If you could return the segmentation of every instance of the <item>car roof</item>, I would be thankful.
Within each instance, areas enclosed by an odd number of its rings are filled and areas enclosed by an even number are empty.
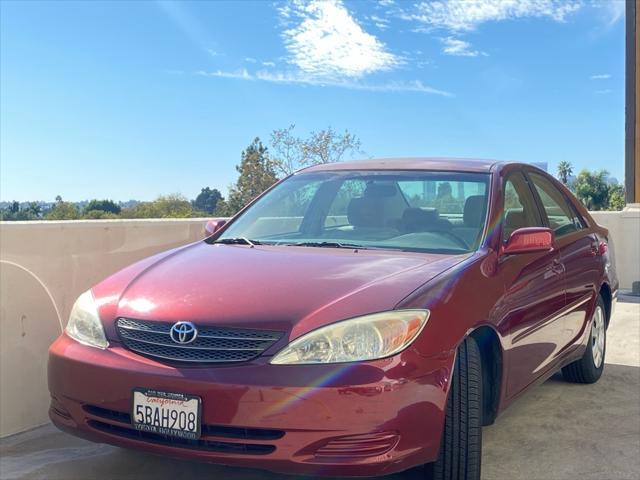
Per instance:
[[[386,158],[359,160],[322,164],[309,167],[302,171],[306,172],[353,170],[421,170],[444,171],[479,172],[491,172],[496,165],[504,165],[517,162],[508,162],[485,159],[465,158],[429,157],[418,157],[416,158]]]

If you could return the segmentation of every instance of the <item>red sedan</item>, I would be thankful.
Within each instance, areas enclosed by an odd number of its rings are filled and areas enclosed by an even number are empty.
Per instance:
[[[389,474],[423,464],[427,479],[480,479],[482,429],[522,393],[561,369],[568,382],[596,383],[604,368],[606,332],[619,288],[608,235],[563,185],[535,167],[516,163],[436,159],[397,159],[331,164],[308,168],[279,182],[228,222],[209,222],[209,238],[139,261],[108,278],[77,298],[64,334],[51,346],[49,362],[50,418],[60,429],[87,439],[161,454],[290,473],[363,476]]]

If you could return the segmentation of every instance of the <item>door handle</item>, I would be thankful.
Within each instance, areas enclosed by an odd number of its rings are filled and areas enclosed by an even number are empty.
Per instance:
[[[563,274],[565,270],[565,266],[564,265],[560,260],[556,259],[554,259],[552,263],[551,269],[554,273],[559,274]]]
[[[554,259],[546,268],[544,276],[545,279],[549,279],[555,276],[560,275],[564,272],[564,266],[558,259]]]
[[[602,256],[607,252],[608,248],[608,246],[606,242],[602,241],[603,242],[595,242],[591,244],[590,252],[590,256]]]

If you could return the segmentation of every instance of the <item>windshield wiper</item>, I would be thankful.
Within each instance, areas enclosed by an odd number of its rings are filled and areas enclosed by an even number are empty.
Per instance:
[[[256,245],[261,245],[261,242],[255,240],[251,240],[245,237],[237,237],[233,238],[225,238],[217,240],[211,243],[232,244],[243,244],[248,245],[252,247]]]
[[[368,248],[361,245],[349,243],[343,243],[332,241],[323,241],[319,242],[304,242],[294,243],[288,244],[293,246],[314,247],[342,248],[357,249],[366,249]]]

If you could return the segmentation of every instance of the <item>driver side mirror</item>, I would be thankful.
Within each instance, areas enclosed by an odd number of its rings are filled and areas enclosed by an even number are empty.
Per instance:
[[[552,230],[548,228],[537,227],[517,228],[502,247],[502,254],[508,255],[513,254],[518,254],[548,251],[552,250],[554,246],[554,234]]]
[[[226,220],[222,219],[209,219],[206,224],[205,227],[205,236],[208,237],[212,235],[222,228],[226,223]]]

